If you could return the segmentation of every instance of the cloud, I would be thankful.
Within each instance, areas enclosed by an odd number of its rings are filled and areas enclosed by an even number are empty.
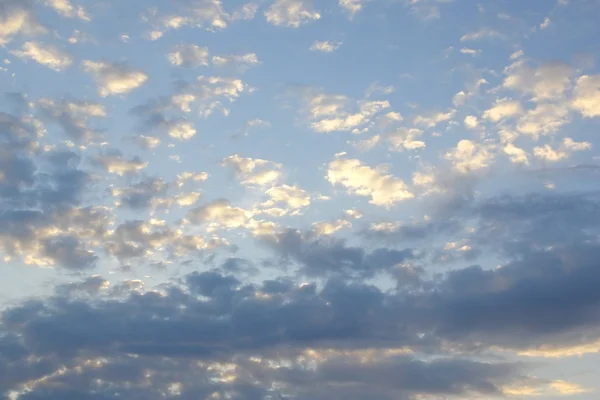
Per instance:
[[[114,151],[106,154],[96,156],[93,160],[93,164],[105,170],[106,172],[120,176],[135,174],[147,167],[148,162],[143,161],[138,157],[128,159],[118,151]]]
[[[272,216],[279,217],[290,214],[295,215],[299,214],[301,209],[308,207],[311,203],[311,198],[309,194],[301,188],[283,184],[285,185],[275,186],[270,188],[264,193],[267,195],[268,199],[259,205],[256,212]]]
[[[383,167],[372,168],[363,164],[360,160],[347,158],[340,156],[328,164],[327,179],[332,185],[341,185],[347,188],[349,194],[354,195],[371,197],[370,203],[380,206],[390,206],[397,202],[404,200],[413,198],[414,196],[409,190],[406,184],[400,179],[386,173]]]
[[[56,71],[60,71],[68,68],[72,62],[72,58],[66,53],[54,46],[44,44],[37,42],[25,42],[20,50],[13,51],[12,53],[16,56],[23,59],[30,59],[38,63]]]
[[[445,159],[452,161],[456,170],[462,173],[467,173],[489,167],[490,163],[494,157],[492,153],[485,146],[469,140],[463,139],[458,142],[455,148],[445,154]]]
[[[39,23],[34,13],[32,5],[30,1],[12,0],[5,0],[2,5],[3,6],[0,10],[0,46],[3,46],[12,41],[13,37],[17,35],[32,36],[41,35],[47,33],[47,29],[43,25]]]
[[[336,51],[342,44],[342,42],[319,41],[318,41],[316,41],[311,45],[310,50],[313,51],[317,51],[321,52],[330,53]]]
[[[417,140],[423,133],[422,129],[412,128],[408,129],[402,128],[395,131],[388,135],[388,140],[394,150],[413,150],[422,149],[426,147],[425,142],[421,140]]]
[[[69,0],[45,0],[45,4],[53,9],[62,16],[69,18],[73,18],[76,17],[84,21],[91,21],[90,17],[82,6],[73,6]]]
[[[310,0],[276,0],[264,13],[265,16],[268,22],[274,25],[295,28],[297,28],[304,24],[320,19],[320,13],[313,8]]]
[[[522,113],[523,111],[519,101],[507,99],[500,99],[495,102],[494,106],[487,110],[483,113],[483,117],[492,121],[497,122],[504,119],[514,117]]]
[[[468,41],[476,41],[481,40],[487,38],[493,38],[504,37],[500,33],[494,30],[487,28],[483,28],[479,30],[471,33],[461,36],[460,40],[461,42]]]
[[[571,138],[565,137],[562,144],[559,148],[555,150],[551,146],[546,144],[542,147],[535,147],[533,150],[533,154],[538,158],[547,161],[552,162],[556,162],[568,158],[571,152],[588,150],[592,148],[591,143],[587,142],[576,142]]]
[[[99,132],[90,127],[90,120],[108,117],[105,108],[100,104],[72,99],[59,102],[46,98],[41,98],[37,103],[38,106],[49,120],[59,125],[67,136],[72,139],[79,140],[90,140],[100,135]]]
[[[208,48],[195,45],[181,44],[174,47],[172,51],[168,55],[168,60],[172,65],[190,68],[195,68],[203,66],[208,66],[208,59],[209,55]]]
[[[251,213],[241,208],[232,206],[228,200],[221,199],[217,199],[205,205],[192,209],[188,212],[187,217],[193,224],[208,224],[209,230],[224,229],[235,229],[245,226],[251,217]]]
[[[235,154],[222,160],[220,165],[233,168],[238,179],[240,179],[241,183],[246,186],[266,186],[275,184],[280,178],[282,165],[277,163],[270,162],[266,160],[260,159],[244,158],[236,154]]]
[[[88,60],[84,60],[82,64],[84,71],[92,75],[98,86],[99,94],[104,97],[115,95],[126,94],[133,90],[142,86],[148,79],[148,75],[141,71],[132,69],[123,64],[113,64],[106,62],[97,62]]]
[[[315,132],[326,133],[338,131],[349,131],[355,133],[366,132],[372,123],[373,118],[384,110],[390,108],[390,103],[385,100],[370,100],[366,99],[358,101],[352,100],[342,95],[331,95],[320,93],[310,93],[305,99],[307,103],[307,111],[312,122],[310,126]]]
[[[353,18],[355,14],[356,14],[361,11],[363,7],[363,2],[366,0],[339,0],[338,3],[341,8],[342,8],[349,14],[350,18]]]
[[[236,55],[214,56],[212,57],[212,61],[213,65],[220,67],[230,65],[234,65],[246,67],[255,66],[259,64],[259,59],[255,53],[245,53],[247,54]]]
[[[574,95],[572,103],[573,108],[580,112],[584,117],[591,118],[600,116],[600,75],[595,75],[591,76],[587,75],[583,75],[577,79]]]

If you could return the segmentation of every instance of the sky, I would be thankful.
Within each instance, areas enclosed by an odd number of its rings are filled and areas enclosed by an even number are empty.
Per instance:
[[[324,400],[597,399],[600,394],[600,73],[600,2],[594,0],[171,0],[0,0],[0,400],[142,399],[221,400]]]

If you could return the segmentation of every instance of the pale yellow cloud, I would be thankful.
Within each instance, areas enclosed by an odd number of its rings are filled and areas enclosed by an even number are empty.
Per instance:
[[[320,19],[321,17],[320,13],[313,8],[311,0],[275,0],[275,2],[266,10],[264,14],[268,22],[277,26],[283,26],[297,28],[306,23]]]
[[[69,67],[72,63],[72,58],[67,53],[52,45],[45,44],[38,42],[25,42],[20,50],[16,50],[12,52],[15,56],[24,59],[30,59],[55,71],[60,71]]]
[[[494,157],[492,153],[483,145],[469,140],[463,139],[458,142],[456,147],[446,153],[445,158],[453,162],[455,169],[462,173],[466,173],[486,168],[489,166]]]
[[[310,50],[313,51],[317,51],[326,53],[330,53],[333,52],[339,48],[342,44],[342,42],[322,41],[316,41],[311,45]]]
[[[380,206],[390,206],[400,201],[415,197],[410,191],[407,185],[400,179],[388,174],[383,166],[372,168],[363,164],[360,160],[344,158],[343,155],[338,155],[336,159],[328,164],[327,179],[332,185],[341,185],[345,187],[350,195],[367,196],[371,198],[370,203]]]
[[[574,95],[572,103],[573,108],[581,113],[585,117],[591,118],[600,116],[600,75],[585,75],[578,78],[574,92]]]
[[[135,89],[143,85],[148,79],[148,75],[141,71],[132,69],[120,64],[113,64],[106,62],[98,62],[87,60],[82,61],[84,71],[92,75],[97,83],[100,95],[104,97],[113,95],[126,94]]]

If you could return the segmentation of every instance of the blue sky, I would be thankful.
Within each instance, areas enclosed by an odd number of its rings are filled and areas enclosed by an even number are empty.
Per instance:
[[[0,0],[0,299],[0,399],[312,399],[597,399],[600,343],[600,199],[598,194],[600,93],[598,2],[591,0],[501,1],[433,0],[175,0],[171,1],[59,0]]]

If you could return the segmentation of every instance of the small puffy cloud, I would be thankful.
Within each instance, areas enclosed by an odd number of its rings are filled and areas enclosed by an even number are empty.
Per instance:
[[[486,28],[483,28],[475,32],[470,33],[463,35],[460,39],[461,42],[468,41],[475,41],[487,38],[503,37],[500,33],[494,30]]]
[[[222,160],[221,166],[232,167],[243,185],[248,186],[264,186],[271,185],[277,182],[281,176],[281,171],[282,165],[280,164],[261,159],[246,158],[242,157],[237,154],[235,154]]]
[[[184,120],[173,120],[167,122],[166,125],[168,135],[173,138],[179,140],[188,140],[192,138],[197,132],[194,126],[191,122]]]
[[[470,129],[474,129],[478,127],[479,123],[479,121],[477,117],[472,115],[469,115],[465,117],[463,122],[466,127]]]
[[[246,67],[255,66],[259,64],[258,56],[254,53],[249,53],[245,54],[237,55],[213,56],[212,58],[212,62],[214,66],[220,67],[230,65],[234,65]]]
[[[280,217],[289,214],[293,215],[298,214],[301,209],[309,206],[311,202],[310,196],[302,189],[296,186],[284,185],[269,188],[265,193],[269,198],[259,206],[258,213],[262,213],[277,217]]]
[[[463,139],[457,143],[457,146],[445,154],[445,158],[453,162],[455,169],[462,173],[467,173],[488,167],[493,158],[493,154],[489,152],[487,148],[470,140]]]
[[[413,128],[408,129],[406,128],[402,128],[396,130],[388,136],[388,140],[392,147],[396,150],[412,150],[421,149],[427,147],[424,141],[418,139],[423,133],[421,129]]]
[[[358,150],[361,151],[366,151],[370,150],[376,146],[381,141],[381,137],[380,135],[376,135],[368,139],[366,139],[358,141],[352,142],[353,147]]]
[[[24,59],[31,59],[47,67],[56,71],[60,71],[69,67],[72,63],[72,58],[66,53],[56,47],[56,46],[44,44],[37,42],[25,42],[20,50],[16,50],[12,52],[15,56]]]
[[[342,42],[322,41],[316,41],[311,45],[310,50],[313,51],[317,51],[326,53],[330,53],[333,52],[339,48],[342,44]]]
[[[385,169],[381,167],[372,168],[363,164],[360,160],[344,158],[343,155],[338,155],[338,157],[328,165],[327,180],[333,185],[341,185],[347,188],[349,194],[360,196],[367,196],[371,197],[370,203],[379,206],[390,206],[397,202],[415,197],[409,190],[406,184],[400,179],[386,173]]]
[[[235,229],[245,226],[251,217],[251,213],[241,208],[232,206],[228,200],[222,199],[218,199],[208,204],[193,209],[188,212],[187,217],[193,224],[207,224],[209,231],[219,229]]]
[[[160,139],[156,137],[140,135],[133,138],[135,143],[139,146],[144,149],[152,149],[157,148],[160,144]]]
[[[189,68],[196,68],[202,66],[208,66],[208,61],[209,53],[208,48],[189,44],[181,44],[174,47],[167,57],[170,63],[175,66],[179,66]]]
[[[320,13],[313,8],[311,0],[275,0],[275,2],[266,10],[264,14],[268,22],[274,25],[297,28],[306,23],[320,19]]]
[[[473,49],[464,47],[460,49],[460,53],[463,54],[475,56],[481,53],[481,50],[479,49]]]
[[[565,137],[559,149],[553,149],[550,145],[546,145],[539,147],[535,147],[533,150],[533,154],[538,158],[545,161],[556,162],[568,158],[572,152],[588,150],[592,149],[592,144],[588,142],[575,142],[571,137]]]
[[[308,110],[310,117],[314,122],[311,123],[311,128],[315,131],[321,133],[327,133],[337,131],[350,131],[354,133],[358,133],[364,131],[372,121],[372,119],[382,111],[390,107],[389,101],[374,101],[370,100],[354,101],[342,95],[315,94],[308,99]]]
[[[520,102],[516,100],[506,99],[498,99],[495,103],[491,108],[486,110],[483,114],[483,117],[494,122],[497,122],[503,119],[514,117],[522,113],[523,111]]]
[[[45,3],[48,6],[52,8],[58,13],[63,16],[68,18],[72,18],[76,17],[82,20],[86,21],[90,21],[92,19],[90,17],[82,6],[75,6],[68,0],[46,0]]]
[[[135,89],[143,85],[148,79],[148,75],[141,71],[132,69],[122,64],[113,64],[106,62],[97,62],[88,60],[84,60],[82,64],[84,71],[92,75],[96,81],[98,86],[100,95],[104,97],[113,95],[126,94]]]
[[[456,114],[456,110],[450,110],[446,112],[436,112],[426,115],[418,115],[413,119],[413,123],[426,129],[434,127],[443,122],[449,121]]]
[[[340,7],[341,7],[349,14],[350,18],[351,18],[363,8],[363,3],[367,0],[339,0],[338,3]]]
[[[0,10],[0,46],[3,46],[10,42],[14,36],[19,34],[29,36],[33,36],[46,33],[47,29],[38,22],[34,15],[32,10],[29,6],[31,2],[21,1],[4,1]]]
[[[572,103],[573,108],[581,113],[584,117],[591,118],[600,116],[600,75],[588,76],[590,75],[585,75],[578,78],[574,92]]]
[[[233,12],[231,16],[231,20],[249,20],[254,19],[259,7],[257,3],[245,3],[240,9]]]
[[[559,100],[563,99],[567,91],[572,86],[571,79],[572,71],[570,67],[560,63],[546,64],[536,68],[529,66],[524,59],[519,59],[504,70],[506,76],[503,83],[504,88],[511,89],[524,94],[528,94],[532,96],[532,100],[537,102]]]
[[[318,235],[331,235],[340,230],[345,229],[351,228],[352,226],[351,222],[341,219],[340,219],[330,222],[321,221],[313,223],[312,226],[313,231]]]
[[[542,30],[546,29],[550,26],[551,22],[550,18],[546,17],[548,18],[543,19],[545,20],[540,24],[540,29]]]
[[[519,164],[529,165],[529,160],[527,152],[524,150],[515,146],[515,145],[511,143],[507,143],[503,149],[504,153],[509,157],[512,163]]]
[[[121,176],[135,174],[147,167],[148,163],[141,160],[140,158],[136,157],[128,159],[116,151],[114,154],[109,154],[96,156],[93,160],[94,164],[102,168],[107,172]]]
[[[534,108],[529,110],[521,117],[517,120],[517,130],[521,133],[529,135],[536,139],[541,135],[553,134],[570,121],[569,106],[565,103],[540,103]]]
[[[229,110],[224,106],[223,101],[234,102],[244,92],[250,92],[251,88],[240,79],[234,78],[215,76],[199,76],[191,89],[199,102],[200,113],[205,117],[210,116],[216,109],[221,109],[225,115],[229,115]]]

